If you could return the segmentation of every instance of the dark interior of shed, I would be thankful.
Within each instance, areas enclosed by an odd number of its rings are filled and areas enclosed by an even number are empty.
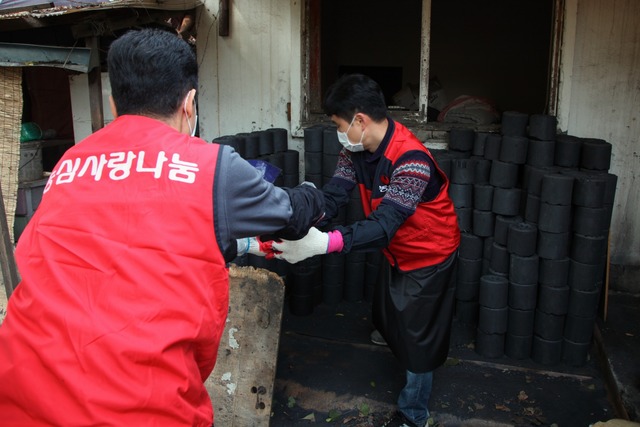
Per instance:
[[[546,107],[553,12],[553,2],[549,0],[526,0],[515,2],[508,0],[483,1],[463,0],[431,0],[429,64],[430,93],[441,86],[433,106],[438,110],[459,96],[464,95],[483,98],[493,102],[498,112],[512,110],[530,113],[543,113]],[[389,104],[393,106],[393,94],[403,88],[410,88],[414,93],[419,86],[422,27],[422,0],[390,3],[381,0],[355,0],[347,2],[321,2],[321,93],[342,73],[362,72],[376,79],[381,86]]]

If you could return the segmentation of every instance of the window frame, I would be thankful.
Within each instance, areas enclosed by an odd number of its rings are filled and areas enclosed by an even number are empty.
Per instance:
[[[300,25],[301,31],[301,86],[299,126],[293,126],[301,137],[303,128],[319,123],[328,122],[328,118],[321,112],[321,50],[321,33],[322,29],[321,14],[321,0],[303,0]],[[392,117],[412,129],[427,130],[448,130],[454,125],[427,121],[427,111],[429,87],[429,78],[431,6],[432,0],[422,0],[420,67],[419,73],[421,77],[418,98],[419,111],[391,111]],[[561,54],[567,2],[571,3],[573,0],[553,0],[551,45],[549,54],[546,113],[553,115],[558,114],[561,66]],[[491,125],[482,130],[490,130],[496,126]]]

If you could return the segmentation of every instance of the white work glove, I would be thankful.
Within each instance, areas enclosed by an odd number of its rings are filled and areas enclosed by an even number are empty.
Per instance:
[[[332,231],[328,233],[322,232],[313,226],[309,230],[306,236],[299,240],[291,240],[273,241],[272,248],[275,254],[275,258],[283,260],[293,264],[314,256],[342,250],[343,245],[343,241],[341,233],[337,231]]]
[[[263,242],[257,237],[248,237],[250,238],[237,239],[237,255],[241,256],[247,253],[271,259],[275,256],[271,248],[272,241]]]

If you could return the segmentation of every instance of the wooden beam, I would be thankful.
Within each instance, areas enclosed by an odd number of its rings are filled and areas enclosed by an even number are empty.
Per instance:
[[[564,23],[565,0],[554,0],[553,4],[552,19],[552,28],[549,65],[549,75],[547,84],[548,88],[546,105],[547,113],[551,115],[557,115],[560,87],[561,67],[561,63]]]
[[[218,22],[218,26],[219,36],[224,37],[229,36],[230,32],[230,6],[229,4],[230,0],[220,0],[219,7]]]
[[[606,322],[608,314],[609,290],[610,282],[610,258],[611,254],[610,233],[608,234],[606,255],[605,278],[604,290],[603,313],[603,320]]]
[[[88,77],[90,108],[91,116],[92,132],[95,132],[103,127],[104,127],[104,117],[102,91],[101,72],[100,66],[96,66],[87,73]],[[86,47],[93,49],[99,56],[99,38],[97,37],[90,37],[85,39]]]
[[[0,264],[4,286],[6,291],[7,299],[9,299],[13,291],[19,283],[20,279],[14,256],[14,247],[11,239],[6,214],[3,196],[1,188],[0,189],[0,231],[2,235],[2,241],[0,244]]]
[[[38,66],[60,68],[83,72],[87,72],[91,67],[91,49],[72,47],[64,47],[41,45],[14,43],[8,43],[0,42],[0,67],[31,67]]]
[[[431,23],[431,0],[422,0],[422,7],[421,30],[420,76],[418,102],[420,114],[420,121],[425,122],[427,121],[427,114],[429,101],[430,55]]]
[[[308,25],[306,29],[306,49],[308,73],[309,78],[307,83],[308,87],[309,112],[322,112],[322,76],[321,37],[322,33],[321,4],[321,0],[310,0],[307,5],[306,14]]]

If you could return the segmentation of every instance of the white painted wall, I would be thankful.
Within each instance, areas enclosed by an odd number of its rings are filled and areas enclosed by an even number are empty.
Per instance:
[[[74,136],[74,139],[76,143],[90,135],[92,131],[90,100],[89,95],[88,74],[78,74],[69,77],[71,98]],[[102,73],[101,78],[103,107],[104,123],[105,125],[113,121],[109,101],[109,97],[111,93],[110,85],[107,73]]]
[[[300,112],[300,84],[301,74],[300,45],[301,41],[300,30],[301,3],[297,0],[273,0],[256,2],[251,0],[234,0],[230,2],[230,36],[219,37],[217,20],[219,0],[204,0],[204,6],[198,9],[197,24],[197,50],[199,69],[199,81],[198,100],[200,136],[209,142],[218,136],[271,128],[286,128],[291,134],[292,126],[287,116],[288,103],[292,103],[292,111]],[[75,140],[79,141],[91,133],[91,122],[87,81],[87,76],[83,74],[70,78]],[[107,74],[103,73],[102,77],[105,124],[113,120],[108,102],[110,91]],[[299,115],[294,120],[294,132],[301,136]],[[300,141],[290,141],[290,148],[300,149]]]
[[[206,0],[197,19],[198,29],[197,47],[199,66],[200,89],[198,99],[198,106],[201,113],[200,134],[206,141],[218,136],[271,128],[287,128],[291,133],[291,125],[287,116],[287,103],[295,103],[299,112],[299,89],[292,95],[292,86],[299,87],[300,75],[300,21],[301,3],[295,0],[273,0],[256,2],[251,0],[234,0],[230,2],[230,35],[222,38],[218,34],[217,16],[219,0]]]
[[[288,148],[301,152],[300,161],[301,180],[304,166],[302,130],[300,123],[302,63],[301,56],[301,26],[302,0],[267,0],[263,1],[241,0],[230,1],[230,13],[229,36],[224,37],[218,36],[218,24],[219,0],[204,0],[204,6],[198,10],[197,22],[198,32],[196,48],[199,66],[199,87],[198,100],[200,137],[211,142],[215,137],[272,128],[286,128],[289,132]],[[289,102],[291,106],[292,117],[290,122],[287,114]]]
[[[618,176],[618,183],[610,236],[611,262],[619,265],[640,266],[640,191],[639,187],[640,159],[640,3],[636,0],[569,0],[567,4],[567,16],[562,55],[561,94],[558,117],[560,128],[572,135],[605,139],[612,144],[612,160],[610,172]]]

